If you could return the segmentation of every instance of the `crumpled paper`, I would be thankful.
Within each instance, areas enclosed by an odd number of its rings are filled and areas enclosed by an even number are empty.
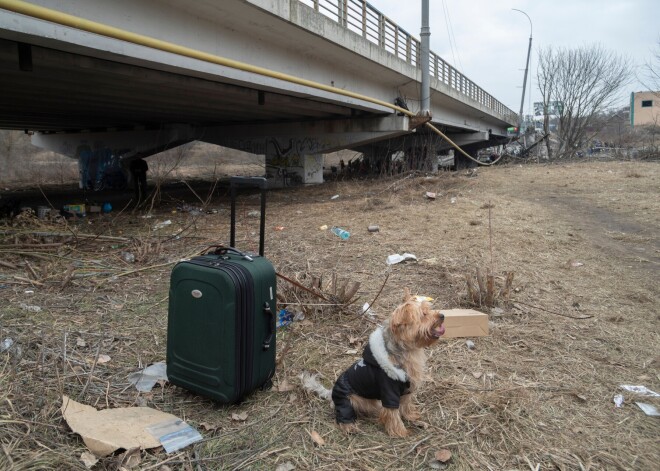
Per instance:
[[[64,395],[61,409],[63,417],[71,429],[82,437],[85,444],[94,455],[98,457],[106,456],[119,449],[129,449],[134,448],[147,449],[162,446],[161,441],[146,430],[147,427],[170,421],[181,421],[176,416],[146,407],[134,407],[97,410],[93,407],[79,403]]]

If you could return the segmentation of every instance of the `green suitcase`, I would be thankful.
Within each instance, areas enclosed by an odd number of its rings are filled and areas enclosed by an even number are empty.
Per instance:
[[[270,381],[275,371],[276,275],[273,265],[263,256],[263,246],[265,219],[265,179],[233,177],[231,181],[232,199],[230,247],[219,247],[212,253],[181,261],[173,268],[170,283],[167,340],[167,371],[169,382],[222,403],[236,403],[256,389],[270,386]],[[244,253],[232,248],[235,243],[235,198],[237,186],[256,183],[261,187],[261,216],[260,255]]]

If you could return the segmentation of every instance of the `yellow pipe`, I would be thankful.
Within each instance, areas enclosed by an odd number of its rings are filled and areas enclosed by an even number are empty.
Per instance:
[[[227,67],[325,91],[361,100],[386,107],[411,117],[416,116],[413,112],[378,99],[287,74],[274,71],[261,67],[207,53],[173,43],[131,32],[93,21],[85,19],[19,0],[0,0],[0,8],[17,13],[81,30],[155,49]],[[469,155],[437,128],[427,121],[426,126],[445,140],[468,158],[483,165],[489,165],[480,162]]]

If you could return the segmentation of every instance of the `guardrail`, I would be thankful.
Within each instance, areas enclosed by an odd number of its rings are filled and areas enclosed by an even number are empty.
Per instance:
[[[297,0],[333,20],[349,30],[354,32],[383,49],[415,67],[419,67],[420,61],[421,45],[419,40],[415,38],[364,0]],[[504,116],[511,124],[517,122],[517,114],[497,100],[437,55],[431,51],[429,60],[430,74],[444,84],[499,114]]]

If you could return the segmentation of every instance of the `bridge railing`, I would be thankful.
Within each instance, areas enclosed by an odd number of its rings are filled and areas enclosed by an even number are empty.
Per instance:
[[[316,11],[337,22],[344,27],[360,35],[369,41],[413,66],[418,67],[421,61],[421,42],[415,38],[364,0],[297,0],[301,3],[311,7]],[[472,99],[489,109],[504,116],[511,123],[517,122],[516,114],[436,54],[431,51],[429,67],[431,75],[451,88]]]

